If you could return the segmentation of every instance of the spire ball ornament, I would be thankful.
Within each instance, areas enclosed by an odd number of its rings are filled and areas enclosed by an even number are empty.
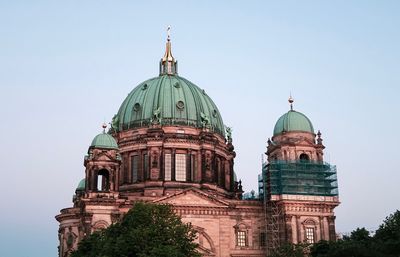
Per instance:
[[[106,127],[107,129],[107,124],[105,122],[102,124],[103,132],[104,134],[105,132]]]
[[[293,110],[293,104],[294,100],[290,94],[290,96],[288,100],[289,104],[290,102],[290,109]]]

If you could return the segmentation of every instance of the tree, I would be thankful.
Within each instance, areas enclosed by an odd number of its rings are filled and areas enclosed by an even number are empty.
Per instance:
[[[398,209],[396,212],[387,217],[377,230],[374,238],[376,242],[377,248],[380,252],[387,254],[387,256],[396,256],[396,257],[400,256],[400,212]]]
[[[287,243],[282,245],[273,251],[270,257],[304,257],[308,251],[308,244],[295,244]]]
[[[396,211],[396,212],[387,217],[383,223],[372,238],[369,233],[365,228],[358,228],[352,232],[350,236],[345,236],[343,239],[336,242],[331,242],[321,241],[311,247],[311,257],[344,257],[348,256],[355,257],[400,257],[400,211]]]
[[[197,245],[194,241],[196,237],[196,233],[190,224],[185,224],[181,221],[180,217],[176,215],[170,205],[161,205],[138,202],[134,206],[123,218],[121,222],[112,225],[106,229],[94,233],[80,242],[77,250],[72,253],[71,257],[173,257],[199,257],[200,255],[196,250]]]
[[[346,240],[350,240],[362,242],[367,242],[371,239],[369,231],[363,227],[364,228],[358,228],[355,230],[351,232],[350,237],[344,236],[343,239]]]
[[[399,240],[400,238],[400,212],[398,209],[396,212],[387,217],[377,230],[375,236],[376,239],[387,240],[394,239]]]

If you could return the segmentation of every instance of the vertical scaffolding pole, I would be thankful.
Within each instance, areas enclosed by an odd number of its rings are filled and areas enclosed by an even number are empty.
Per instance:
[[[277,249],[281,244],[282,223],[283,213],[276,199],[272,198],[271,182],[270,169],[270,164],[265,164],[265,171],[263,175],[265,182],[265,194],[264,200],[266,223],[266,235],[267,255],[271,255],[275,249]]]

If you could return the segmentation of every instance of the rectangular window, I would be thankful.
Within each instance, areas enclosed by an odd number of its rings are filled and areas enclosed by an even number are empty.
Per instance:
[[[164,180],[167,181],[171,181],[171,154],[165,154],[165,158],[164,171]]]
[[[186,154],[176,154],[175,161],[175,180],[178,181],[186,181]]]
[[[246,237],[246,232],[244,231],[237,231],[237,246],[241,247],[245,247],[246,245],[247,238]]]
[[[314,228],[306,228],[306,239],[308,243],[313,244],[314,242]]]
[[[131,157],[131,167],[132,179],[132,183],[134,183],[138,181],[138,160],[139,160],[137,155]]]

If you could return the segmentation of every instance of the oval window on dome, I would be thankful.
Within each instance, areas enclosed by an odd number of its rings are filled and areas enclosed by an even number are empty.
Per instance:
[[[180,86],[179,82],[176,82],[174,85],[175,88],[180,88]]]
[[[139,111],[141,106],[140,105],[139,103],[135,103],[134,107],[133,108],[134,111],[138,112]]]
[[[215,117],[216,119],[217,115],[217,111],[214,109],[212,114],[214,118]]]
[[[184,108],[184,102],[182,101],[178,101],[176,104],[177,108],[181,110]]]
[[[147,84],[144,84],[142,88],[142,90],[146,90],[148,86]]]

